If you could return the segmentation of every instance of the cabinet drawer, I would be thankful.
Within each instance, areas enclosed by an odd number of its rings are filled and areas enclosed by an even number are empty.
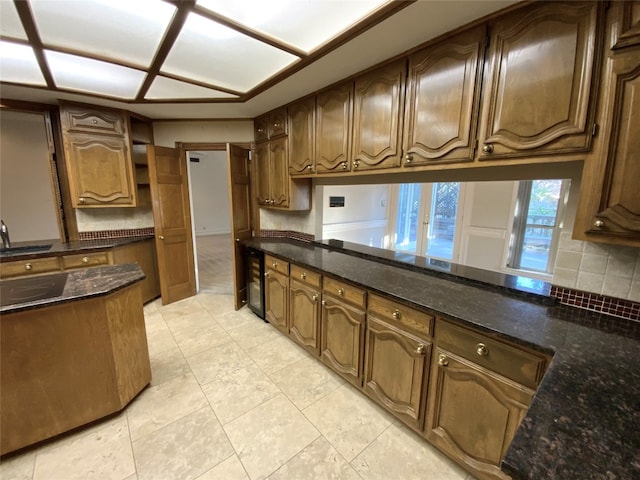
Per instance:
[[[365,308],[366,292],[363,290],[346,283],[331,278],[325,277],[323,283],[323,291],[361,308]]]
[[[46,257],[20,261],[0,263],[0,277],[4,278],[50,272],[60,270],[60,265],[58,257]]]
[[[265,255],[265,267],[276,271],[285,275],[289,275],[289,263],[286,261],[269,255]]]
[[[92,110],[88,109],[65,106],[61,106],[62,123],[65,131],[72,132],[96,133],[121,136],[125,134],[125,120],[123,115],[117,112]]]
[[[295,278],[296,280],[318,288],[320,287],[322,278],[321,274],[311,270],[295,265],[291,265],[291,269],[290,274],[291,278]]]
[[[368,298],[368,311],[375,314],[380,318],[384,320],[412,331],[423,336],[431,337],[433,334],[433,325],[435,320],[434,316],[414,309],[385,298],[375,295],[370,294]]]
[[[437,345],[442,347],[471,361],[528,387],[536,389],[545,371],[546,359],[522,349],[488,337],[480,333],[445,322],[440,321],[436,328]]]
[[[111,259],[110,252],[105,251],[103,252],[89,253],[85,254],[67,255],[62,257],[62,263],[63,269],[67,269],[80,268],[103,265],[108,265],[112,263]]]

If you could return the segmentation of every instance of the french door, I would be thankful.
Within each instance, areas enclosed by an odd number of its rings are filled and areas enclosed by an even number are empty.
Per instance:
[[[392,194],[392,201],[397,207],[392,209],[394,218],[390,225],[393,230],[390,235],[392,249],[422,256],[427,256],[447,260],[455,260],[457,256],[457,234],[459,221],[458,208],[461,197],[461,184],[457,182],[438,182],[425,184],[402,184],[394,186]]]

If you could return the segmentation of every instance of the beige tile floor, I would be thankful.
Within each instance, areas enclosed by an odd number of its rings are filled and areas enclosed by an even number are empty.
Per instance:
[[[202,292],[196,296],[164,307],[157,300],[144,307],[153,378],[150,385],[120,414],[16,455],[6,457],[0,464],[0,480],[172,480],[176,479],[227,480],[263,479],[278,480],[335,479],[396,480],[473,480],[470,476],[290,340],[247,310],[234,311],[232,295]]]

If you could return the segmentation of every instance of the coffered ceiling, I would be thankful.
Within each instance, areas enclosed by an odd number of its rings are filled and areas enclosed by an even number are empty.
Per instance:
[[[154,118],[241,118],[251,117],[323,87],[446,32],[516,2],[501,0],[184,0],[0,0],[0,94],[2,98],[48,103],[65,99],[123,108]]]

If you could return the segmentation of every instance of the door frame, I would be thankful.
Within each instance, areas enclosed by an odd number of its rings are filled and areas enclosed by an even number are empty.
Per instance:
[[[253,176],[253,166],[251,161],[255,147],[254,142],[226,142],[222,143],[215,142],[181,142],[175,141],[175,148],[180,150],[181,154],[186,156],[186,152],[191,151],[227,151],[227,143],[230,143],[251,151],[249,167],[251,196],[251,214],[252,228],[254,235],[259,236],[260,232],[260,227],[259,209],[257,206]],[[199,274],[197,266],[197,260],[198,256],[197,252],[195,232],[192,232],[193,238],[194,262],[194,268],[196,272],[196,281],[197,293],[199,290]],[[189,200],[192,206],[192,198],[191,185],[189,182]],[[195,227],[192,221],[192,231]],[[191,171],[188,169],[189,175]]]

